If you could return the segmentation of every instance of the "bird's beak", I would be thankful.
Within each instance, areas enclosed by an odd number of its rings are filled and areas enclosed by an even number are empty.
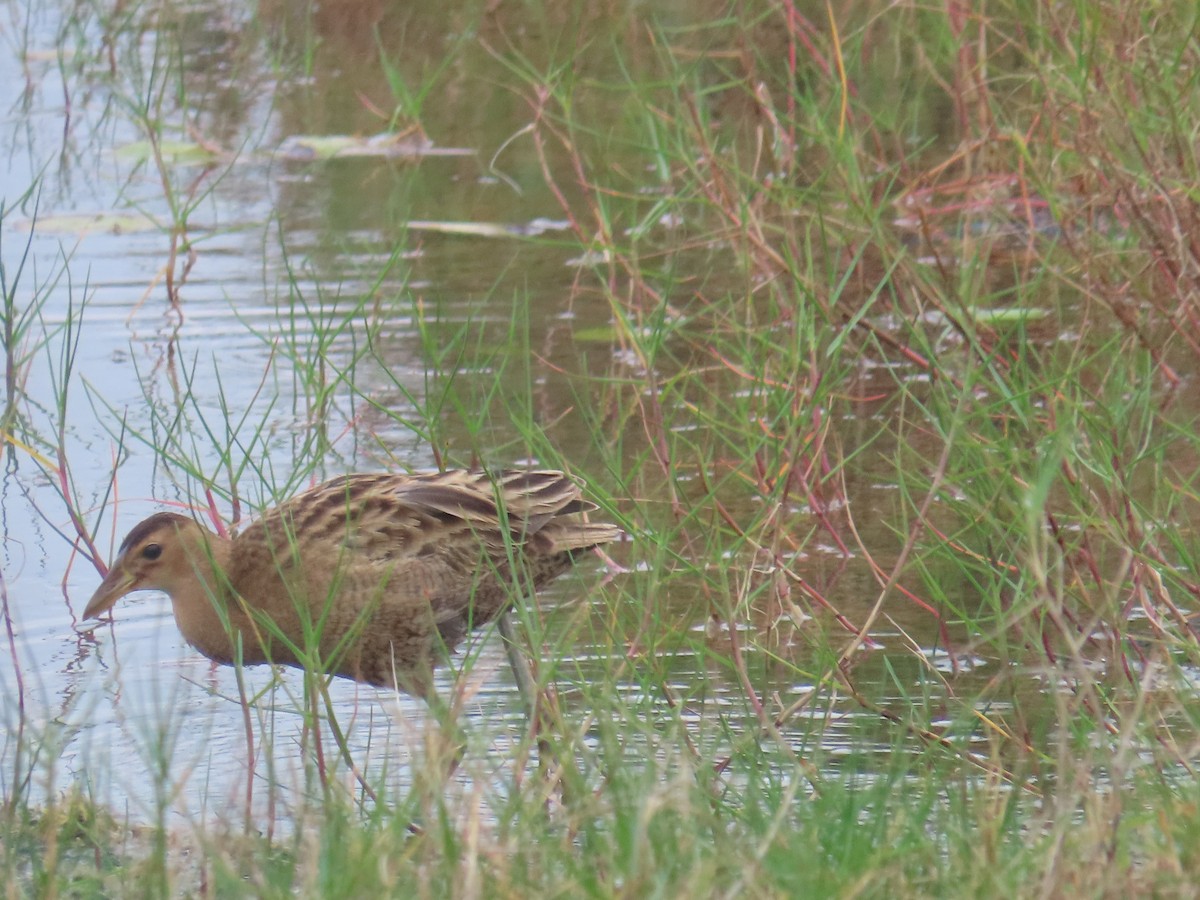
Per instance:
[[[83,613],[83,619],[96,618],[111,609],[119,600],[136,587],[136,577],[125,570],[118,559],[111,568],[108,574],[92,596]]]

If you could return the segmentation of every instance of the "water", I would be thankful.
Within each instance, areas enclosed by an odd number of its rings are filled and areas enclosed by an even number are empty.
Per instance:
[[[83,623],[78,616],[101,577],[75,544],[70,505],[95,529],[104,560],[128,529],[162,504],[205,506],[208,487],[222,516],[258,509],[322,476],[353,470],[433,467],[446,447],[457,463],[536,464],[539,450],[507,420],[511,406],[530,407],[563,457],[588,472],[595,437],[575,410],[602,378],[647,374],[647,361],[615,342],[608,303],[579,286],[579,249],[555,240],[568,227],[529,135],[530,101],[503,87],[503,64],[482,51],[453,57],[460,71],[440,68],[458,42],[476,37],[463,21],[416,12],[375,26],[357,4],[328,4],[313,19],[322,47],[305,69],[306,32],[286,10],[262,3],[257,19],[218,3],[134,9],[117,21],[65,4],[10,4],[11,23],[0,59],[0,130],[11,162],[0,178],[6,209],[0,250],[10,288],[29,242],[15,307],[27,311],[21,433],[38,437],[36,446],[13,448],[0,489],[4,589],[13,635],[0,670],[8,772],[20,729],[49,759],[31,792],[41,799],[74,784],[138,821],[164,804],[183,820],[237,816],[249,791],[252,820],[285,819],[288,804],[313,791],[313,744],[295,711],[304,703],[299,673],[246,672],[246,692],[258,698],[249,739],[234,671],[211,665],[183,643],[164,597],[143,592],[121,602],[111,623]],[[729,639],[709,632],[707,601],[698,585],[677,582],[655,596],[656,613],[680,624],[670,655],[671,690],[686,698],[684,719],[714,745],[753,730],[740,684],[699,652]],[[357,765],[403,791],[432,722],[421,702],[337,680],[329,691]],[[583,617],[594,621],[562,663],[580,676],[627,648],[605,641],[607,604],[636,597],[655,574],[643,567],[623,576],[596,560],[551,586],[541,598],[551,641]],[[298,134],[368,135],[383,131],[397,101],[377,51],[382,43],[410,92],[435,84],[420,121],[445,154],[418,159],[350,158],[311,162],[275,153]],[[524,735],[524,715],[497,636],[476,635],[467,717],[486,724],[493,741],[472,751],[501,753]],[[786,620],[777,643],[745,648],[753,672],[790,702],[814,689],[772,658],[804,651]],[[863,748],[864,713],[817,704],[796,716],[818,721],[823,747]],[[868,609],[878,589],[862,563],[828,577],[850,601]],[[848,567],[843,552],[820,535],[804,551],[812,578]],[[647,721],[668,709],[662,691],[630,672],[627,690],[644,699]],[[147,152],[149,128],[164,141],[190,142],[193,153],[159,163]],[[568,198],[581,191],[558,148],[549,147],[546,160]],[[601,121],[620,121],[619,101],[599,92],[587,97]],[[445,228],[409,228],[411,222],[494,224],[487,236]],[[602,75],[616,63],[600,52],[581,57],[580,69]],[[893,613],[910,634],[928,628],[928,620],[910,608]],[[523,49],[536,58],[545,36],[530,22]],[[447,698],[460,682],[444,668],[436,687]],[[787,737],[802,754],[810,732],[801,728]],[[860,510],[889,504],[863,489]],[[670,520],[666,494],[644,498]],[[538,240],[509,240],[504,231],[537,232]],[[634,150],[612,164],[641,167]],[[283,794],[261,787],[268,770]],[[564,706],[586,705],[567,687]]]
[[[265,9],[257,23],[221,4],[136,9],[119,22],[52,4],[8,7],[14,18],[0,62],[2,129],[10,160],[0,187],[5,203],[2,254],[10,287],[26,253],[14,305],[25,318],[22,429],[41,443],[12,451],[0,491],[6,608],[13,634],[0,673],[8,764],[23,739],[45,756],[30,794],[42,800],[73,784],[136,821],[150,819],[163,803],[180,819],[235,816],[251,787],[250,816],[268,827],[313,786],[314,745],[295,711],[304,704],[300,674],[249,670],[246,692],[259,698],[249,739],[234,672],[212,666],[181,640],[164,597],[143,592],[121,602],[111,623],[82,623],[78,617],[100,576],[72,543],[76,531],[58,486],[60,473],[104,560],[128,528],[162,504],[205,505],[203,478],[213,486],[221,515],[260,507],[320,474],[387,467],[428,468],[436,464],[418,405],[451,371],[430,353],[459,340],[467,350],[508,343],[514,290],[530,294],[529,342],[556,365],[578,360],[555,332],[607,322],[606,310],[571,309],[561,302],[575,274],[563,250],[507,240],[406,229],[408,220],[484,222],[549,234],[561,227],[526,144],[505,154],[502,174],[481,159],[519,127],[512,115],[484,122],[460,114],[487,107],[486,97],[464,98],[459,111],[431,112],[426,126],[467,153],[409,161],[346,159],[312,163],[276,156],[275,149],[295,135],[385,130],[361,99],[385,88],[370,27],[330,30],[323,39],[347,42],[344,68],[295,79],[296,66],[277,61],[294,51],[284,12]],[[401,789],[432,725],[422,702],[336,680],[329,690],[357,766]],[[525,718],[497,638],[482,634],[472,640],[474,694],[464,707],[467,718],[486,716],[490,734],[519,741]],[[439,441],[470,461],[474,447],[519,445],[500,419],[467,436],[453,413],[437,423]],[[211,159],[151,158],[147,128],[161,125],[163,142],[197,140],[215,152]],[[599,564],[545,592],[546,607],[585,600]],[[448,698],[458,681],[443,668],[437,691]],[[560,394],[567,388],[538,375],[538,390]],[[423,49],[422,35],[412,32],[396,46]],[[520,463],[526,451],[487,462]],[[283,793],[262,787],[267,770]],[[246,33],[256,27],[279,28],[276,35]],[[323,753],[336,756],[327,730]],[[471,361],[454,377],[471,378]],[[456,39],[439,31],[435,45]]]

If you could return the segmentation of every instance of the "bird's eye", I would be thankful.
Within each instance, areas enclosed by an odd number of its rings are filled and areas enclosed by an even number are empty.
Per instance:
[[[162,546],[156,543],[149,544],[142,550],[141,555],[144,559],[151,560],[156,560],[161,556],[162,550]]]

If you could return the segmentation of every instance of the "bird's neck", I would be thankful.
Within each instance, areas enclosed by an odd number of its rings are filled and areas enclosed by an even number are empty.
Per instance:
[[[181,632],[188,643],[209,658],[225,663],[233,663],[236,657],[235,635],[241,632],[246,642],[247,619],[229,583],[227,575],[232,554],[232,540],[205,533],[205,540],[190,548],[188,556],[193,568],[193,576],[170,592],[174,616]],[[251,647],[243,647],[243,659],[248,662],[253,654]]]

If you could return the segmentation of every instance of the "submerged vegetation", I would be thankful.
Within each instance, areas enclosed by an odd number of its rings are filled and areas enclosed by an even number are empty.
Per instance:
[[[1191,893],[1197,880],[1200,622],[1200,365],[1199,42],[1196,4],[860,3],[447,3],[442,6],[157,2],[11,5],[8,130],[29,164],[26,182],[5,181],[0,261],[5,367],[0,780],[0,885],[5,896],[1045,896]],[[175,637],[143,640],[166,606],[95,630],[77,621],[118,536],[160,501],[226,528],[333,473],[475,466],[564,468],[628,538],[542,601],[514,605],[537,700],[529,710],[502,687],[500,637],[484,636],[457,657],[429,712],[318,677],[173,668]]]

